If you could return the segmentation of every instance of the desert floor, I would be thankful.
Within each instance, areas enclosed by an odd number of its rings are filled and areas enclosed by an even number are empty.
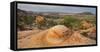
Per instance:
[[[38,28],[37,30],[26,30],[26,31],[18,31],[18,36],[17,39],[18,39],[18,48],[39,48],[39,47],[50,47],[50,45],[45,44],[45,41],[42,40],[44,39],[47,32],[47,30],[39,30]],[[58,46],[72,46],[72,45],[91,45],[91,44],[96,44],[96,41],[85,37],[83,36],[77,35],[77,32],[75,32],[76,35],[71,36],[69,39],[63,42],[64,43]],[[92,43],[91,42],[88,42],[88,43],[84,43],[84,41],[90,40],[89,41],[92,41]],[[73,37],[76,38],[75,40],[72,40]],[[82,39],[82,41],[79,40],[79,39]],[[79,38],[79,37],[82,37],[82,38]],[[72,43],[75,43],[75,44]],[[81,42],[79,43],[79,42]],[[78,37],[78,38],[77,37]],[[83,44],[82,43],[83,43]],[[64,44],[64,45],[63,45]],[[52,47],[52,46],[51,46]]]

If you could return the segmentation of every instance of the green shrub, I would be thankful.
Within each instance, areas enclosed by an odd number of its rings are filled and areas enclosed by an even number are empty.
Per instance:
[[[57,25],[56,21],[53,19],[47,19],[46,23],[46,27],[50,28],[51,27]]]
[[[24,29],[26,27],[24,26],[28,26],[31,27],[33,23],[34,19],[33,21],[33,17],[29,16],[25,16],[23,17],[19,17],[17,21],[17,25],[19,29]]]
[[[62,25],[63,24],[68,27],[74,29],[74,30],[79,28],[80,26],[80,20],[76,18],[73,16],[64,16],[64,20],[62,21]]]

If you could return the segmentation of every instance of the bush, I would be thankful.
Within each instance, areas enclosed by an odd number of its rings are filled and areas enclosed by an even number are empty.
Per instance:
[[[25,28],[25,26],[27,26],[31,27],[33,23],[34,19],[33,21],[33,17],[29,16],[24,16],[26,17],[19,17],[18,20],[18,24],[17,22],[18,27],[20,30]]]
[[[80,20],[76,18],[73,16],[64,16],[64,21],[63,19],[62,24],[66,26],[75,30],[75,29],[79,29],[80,25]]]
[[[58,24],[56,22],[54,19],[47,19],[46,23],[46,27],[49,28]]]

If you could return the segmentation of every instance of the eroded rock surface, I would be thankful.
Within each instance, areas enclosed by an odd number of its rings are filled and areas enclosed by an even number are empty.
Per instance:
[[[34,48],[45,47],[60,46],[66,46],[81,45],[87,45],[96,44],[96,40],[91,39],[82,35],[81,35],[79,31],[73,31],[66,27],[67,26],[61,25],[57,25],[49,29],[45,30],[37,30],[35,33],[35,30],[32,30],[31,33],[27,31],[26,33],[26,31],[22,33],[22,32],[19,33],[18,31],[18,35],[21,35],[19,34],[23,35],[22,37],[24,36],[24,34],[28,33],[26,34],[28,35],[24,38],[19,37],[21,38],[18,39],[18,48]]]

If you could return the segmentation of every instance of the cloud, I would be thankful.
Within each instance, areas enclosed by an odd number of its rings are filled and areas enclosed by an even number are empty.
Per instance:
[[[96,12],[96,8],[83,7],[79,7],[69,6],[58,6],[50,5],[46,5],[32,4],[18,4],[18,8],[24,10],[28,11],[32,11],[35,12],[33,11],[38,12],[58,12],[71,13],[75,13],[86,12],[90,12],[95,14]]]

